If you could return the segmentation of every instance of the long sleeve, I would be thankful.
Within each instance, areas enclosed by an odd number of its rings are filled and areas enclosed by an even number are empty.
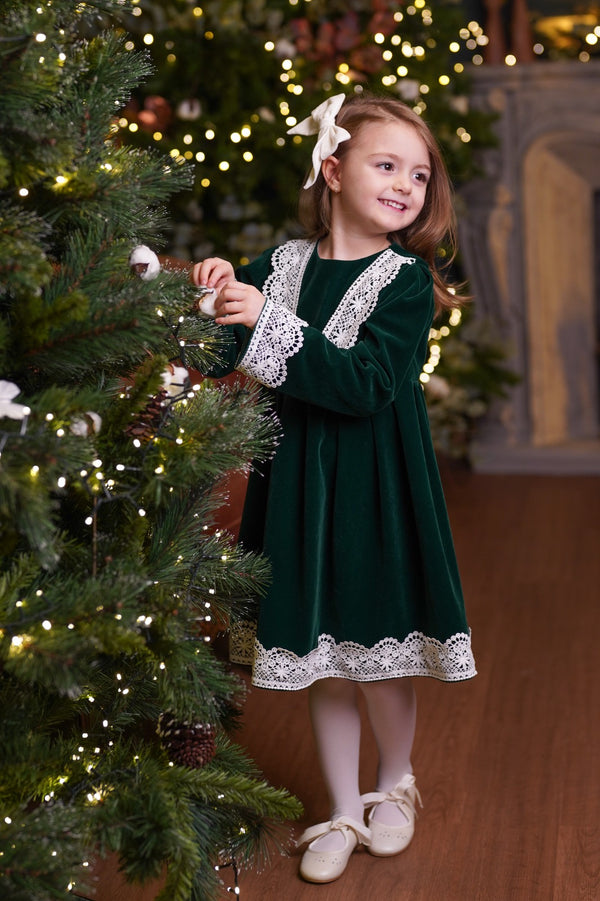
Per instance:
[[[252,330],[242,325],[228,326],[222,324],[221,329],[224,339],[219,351],[219,360],[205,374],[213,378],[222,378],[235,370],[239,361],[244,354],[252,335]],[[238,268],[235,273],[237,280],[260,287],[266,278],[269,268],[272,253],[272,249],[265,252],[252,263]]]
[[[312,327],[285,306],[269,298],[237,368],[268,386],[288,395],[342,414],[361,417],[373,415],[393,401],[406,378],[418,378],[421,360],[433,314],[433,291],[431,274],[423,261],[415,260],[401,267],[393,282],[381,292],[373,311],[363,324],[352,347],[338,347],[321,331]]]

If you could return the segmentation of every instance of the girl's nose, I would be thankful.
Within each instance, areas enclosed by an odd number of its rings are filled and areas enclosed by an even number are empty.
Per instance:
[[[394,190],[403,193],[410,193],[412,186],[409,176],[399,175],[398,176],[395,181]]]

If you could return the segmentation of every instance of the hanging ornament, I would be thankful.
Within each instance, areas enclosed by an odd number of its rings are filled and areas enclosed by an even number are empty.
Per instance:
[[[215,302],[217,296],[216,289],[199,285],[195,303],[195,309],[202,315],[208,318],[215,318],[216,315]]]
[[[70,430],[73,435],[85,437],[91,434],[95,434],[99,433],[102,425],[102,419],[100,415],[93,411],[86,411],[82,417],[72,420]]]
[[[163,389],[171,396],[175,396],[182,393],[185,389],[189,387],[189,373],[187,368],[170,363],[167,368],[162,374],[162,381]]]
[[[158,95],[149,95],[144,102],[144,108],[137,114],[137,121],[141,128],[150,131],[160,130],[165,131],[171,123],[173,116],[171,105],[167,99]]]
[[[13,398],[20,394],[20,390],[18,386],[11,382],[0,379],[0,418],[7,417],[14,419],[23,419],[28,416],[31,410],[28,406],[13,402]]]
[[[215,738],[215,727],[208,723],[193,723],[177,721],[170,713],[163,713],[158,717],[157,732],[161,739],[161,743],[172,759],[178,765],[198,769],[204,767],[212,760],[216,753]]]
[[[195,121],[202,115],[202,107],[200,101],[194,97],[181,101],[177,107],[176,112],[178,118],[185,121]]]
[[[161,269],[161,265],[157,255],[149,248],[145,245],[138,245],[132,251],[129,258],[129,264],[133,271],[141,278],[146,281],[152,280],[157,276]]]

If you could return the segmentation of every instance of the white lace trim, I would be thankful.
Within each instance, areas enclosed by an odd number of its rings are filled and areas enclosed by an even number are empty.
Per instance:
[[[231,662],[239,664],[253,666],[255,655],[254,645],[256,634],[256,622],[244,621],[231,623],[229,638],[229,658]]]
[[[414,263],[415,259],[398,255],[392,249],[387,249],[370,264],[348,289],[322,332],[337,348],[350,348],[356,343],[360,327],[374,311],[381,290],[393,281],[403,265]]]
[[[287,376],[287,360],[299,351],[303,343],[302,327],[308,324],[282,306],[267,299],[253,333],[251,340],[245,353],[237,368],[241,372],[254,378],[266,386],[274,388],[283,384]]]
[[[304,273],[316,243],[303,239],[288,241],[274,250],[271,261],[272,270],[263,285],[262,292],[266,298],[283,305],[295,314],[297,307]]]
[[[332,677],[344,678],[359,682],[367,682],[399,677],[426,676],[449,682],[461,681],[475,676],[476,672],[469,633],[458,633],[444,642],[414,631],[402,641],[394,638],[384,638],[371,648],[350,641],[337,643],[331,635],[319,635],[318,646],[303,657],[283,648],[266,649],[257,639],[254,624],[246,623],[237,638],[237,651],[243,651],[244,658],[234,662],[253,663],[252,684],[264,688],[294,690],[306,688],[318,679]]]
[[[263,286],[262,292],[267,300],[243,357],[237,366],[238,370],[273,388],[281,386],[287,377],[287,360],[299,351],[303,343],[302,327],[309,324],[295,315],[299,299],[304,273],[315,246],[313,242],[301,239],[287,242],[276,249],[272,256],[272,269]],[[360,327],[373,312],[382,289],[392,282],[403,265],[415,262],[414,258],[400,256],[391,249],[387,249],[363,271],[347,290],[323,331],[324,336],[338,348],[350,348],[356,343]]]

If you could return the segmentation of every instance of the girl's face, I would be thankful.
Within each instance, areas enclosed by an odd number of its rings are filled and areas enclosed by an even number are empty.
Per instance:
[[[341,160],[331,157],[323,162],[323,174],[332,191],[332,230],[340,230],[357,238],[361,237],[373,245],[386,241],[388,233],[400,231],[412,223],[422,210],[431,173],[429,152],[425,143],[411,124],[396,120],[367,122],[360,128]]]

